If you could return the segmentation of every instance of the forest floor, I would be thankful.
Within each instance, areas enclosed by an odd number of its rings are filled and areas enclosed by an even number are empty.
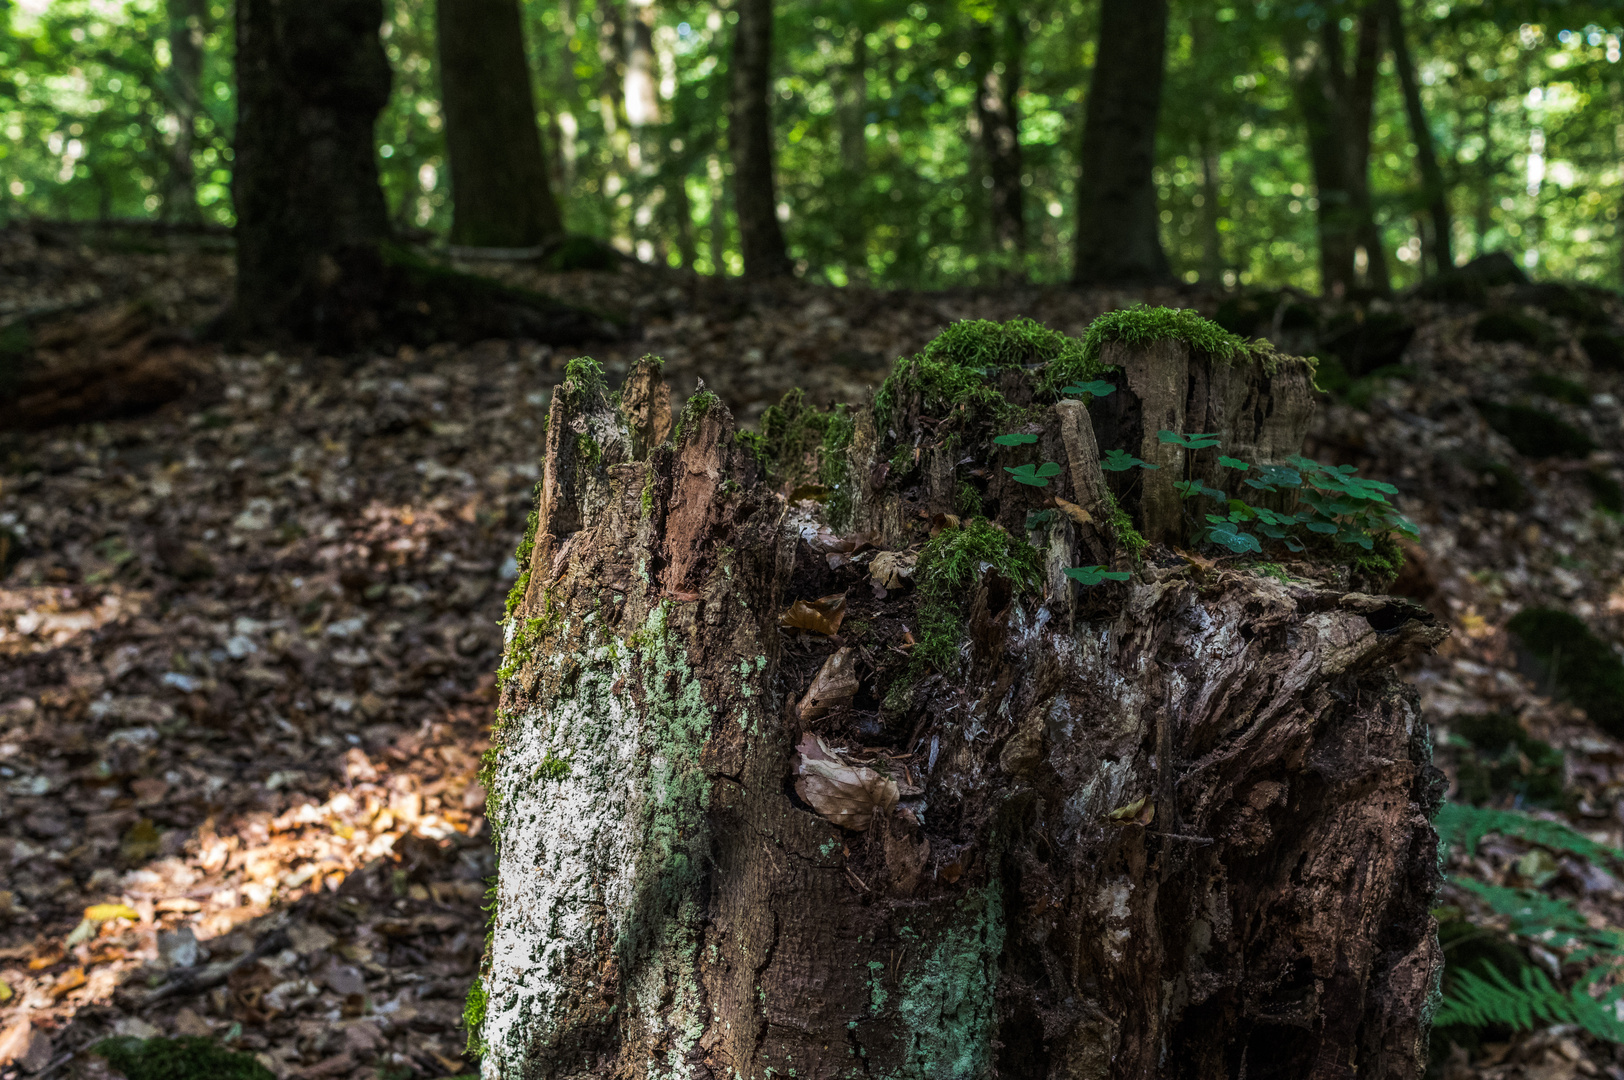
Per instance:
[[[347,360],[219,350],[183,333],[215,312],[230,290],[229,257],[196,249],[95,251],[59,234],[0,231],[0,330],[28,314],[35,344],[66,371],[108,370],[141,386],[184,386],[185,395],[142,417],[0,435],[0,1076],[107,1076],[87,1046],[108,1035],[206,1035],[256,1055],[280,1078],[464,1075],[462,1001],[482,951],[484,881],[493,868],[477,774],[493,706],[503,598],[517,572],[511,555],[531,504],[550,389],[573,352],[501,340]],[[1624,642],[1623,372],[1592,364],[1565,316],[1535,310],[1549,334],[1535,345],[1474,341],[1479,310],[1410,299],[1371,311],[1415,326],[1401,362],[1382,367],[1322,406],[1307,453],[1398,484],[1401,506],[1423,533],[1396,587],[1447,618],[1454,634],[1411,672],[1456,792],[1557,817],[1605,844],[1624,844],[1624,746],[1559,699],[1504,628],[1519,610],[1555,606],[1580,617],[1605,642]],[[755,288],[651,269],[545,276],[517,267],[480,268],[638,322],[642,338],[589,349],[613,375],[645,352],[661,355],[680,395],[703,379],[748,424],[792,386],[821,403],[862,400],[890,366],[956,318],[1027,315],[1076,335],[1100,312],[1138,300],[1216,310],[1225,297],[1187,291],[1085,292],[1056,288],[910,293],[783,284]],[[1439,1068],[1448,1079],[1624,1077],[1624,1052],[1568,1025],[1474,1039]],[[1624,927],[1624,883],[1607,867],[1491,837],[1449,871],[1491,884],[1532,886],[1576,902],[1594,927]],[[1505,931],[1506,922],[1451,885],[1441,901],[1484,929]],[[62,416],[95,405],[95,388],[64,379]],[[1624,304],[1598,300],[1614,327],[1624,326]],[[1562,445],[1555,454],[1527,437],[1536,428]],[[1323,310],[1321,324],[1364,317]]]

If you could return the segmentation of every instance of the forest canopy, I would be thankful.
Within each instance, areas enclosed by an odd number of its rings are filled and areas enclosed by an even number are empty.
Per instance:
[[[1385,31],[1369,39],[1374,81],[1369,107],[1368,195],[1377,251],[1395,288],[1420,280],[1434,186],[1449,205],[1452,261],[1503,250],[1533,274],[1624,285],[1624,112],[1624,5],[1612,2],[1219,3],[1173,0],[1153,172],[1162,247],[1174,278],[1216,285],[1321,285],[1316,179],[1301,87],[1330,29],[1360,51],[1368,11],[1387,11]],[[1101,38],[1101,5],[1083,0],[968,0],[930,5],[892,0],[819,0],[778,6],[772,15],[770,112],[778,215],[794,271],[813,281],[927,287],[1072,277],[1084,111]],[[232,225],[233,11],[213,0],[0,0],[0,219],[128,219]],[[729,136],[729,56],[743,4],[525,0],[520,7],[542,145],[565,226],[643,260],[710,274],[743,272]],[[396,233],[422,242],[448,239],[453,220],[432,2],[391,0],[381,32],[394,83],[375,130],[378,171]],[[1439,170],[1435,183],[1425,177],[1391,24],[1396,13]],[[1001,121],[1014,129],[1013,150],[996,161],[984,126]],[[1019,181],[994,191],[999,170]]]

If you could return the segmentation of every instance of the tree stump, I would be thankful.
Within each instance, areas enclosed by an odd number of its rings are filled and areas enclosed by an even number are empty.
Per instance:
[[[591,362],[577,360],[553,399],[539,503],[508,622],[497,737],[486,779],[501,858],[489,954],[468,1011],[487,1077],[1307,1078],[1420,1076],[1440,954],[1428,909],[1438,881],[1432,817],[1442,790],[1415,699],[1391,666],[1445,634],[1419,606],[1350,589],[1332,564],[1258,568],[1169,550],[1188,541],[1171,474],[1198,479],[1219,451],[1185,451],[1156,441],[1158,429],[1211,432],[1267,464],[1297,451],[1312,405],[1310,365],[1200,336],[1079,343],[1022,322],[957,324],[893,373],[870,407],[817,412],[793,395],[744,435],[715,395],[696,393],[674,427],[656,365],[645,361],[614,397]],[[1126,449],[1164,469],[1102,473],[1100,447]],[[1064,574],[1078,563],[1114,567],[1129,578],[1085,587]],[[1117,386],[1088,405],[1060,393],[1085,378]],[[1015,478],[1021,461],[1060,465],[1044,487]],[[1026,447],[993,444],[1010,432],[1037,435]]]

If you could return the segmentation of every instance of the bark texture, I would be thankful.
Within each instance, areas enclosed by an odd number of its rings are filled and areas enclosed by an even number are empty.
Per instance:
[[[1010,268],[1019,276],[1026,247],[1022,154],[1018,103],[1025,38],[1025,13],[1016,4],[994,12],[994,20],[976,23],[971,32],[972,72],[976,80],[975,123],[984,164],[985,185],[989,195],[989,216],[995,249],[1012,261]]]
[[[1401,0],[1381,0],[1381,17],[1386,26],[1415,147],[1430,221],[1430,231],[1426,233],[1426,258],[1441,275],[1455,268],[1452,247],[1452,221],[1448,197],[1448,188],[1442,172],[1421,95],[1414,60],[1410,50]]]
[[[771,120],[771,81],[773,0],[740,0],[731,56],[731,108],[728,139],[733,163],[733,185],[745,274],[754,277],[788,276],[792,269],[778,217]]]
[[[1167,0],[1101,0],[1099,42],[1089,90],[1082,141],[1074,280],[1080,284],[1159,280],[1169,277],[1169,266],[1159,238],[1159,218],[1153,172],[1164,69],[1168,10]]]
[[[204,0],[167,0],[168,42],[171,57],[168,85],[169,104],[175,125],[174,141],[169,148],[170,168],[166,178],[162,214],[164,221],[191,223],[201,222],[201,212],[196,200],[195,172],[192,159],[198,116],[201,110],[201,84],[204,40],[209,14]]]
[[[978,388],[901,365],[872,409],[818,415],[793,401],[763,421],[763,440],[743,439],[714,395],[695,394],[675,428],[653,365],[635,370],[616,403],[591,365],[578,362],[553,400],[538,516],[508,634],[490,799],[501,859],[490,956],[472,1002],[489,1078],[864,1076],[903,1078],[1420,1077],[1439,952],[1428,908],[1438,880],[1430,816],[1442,791],[1415,701],[1390,665],[1443,636],[1424,609],[1306,573],[1290,582],[1151,549],[1136,563],[1098,458],[1170,408],[1266,462],[1293,451],[1309,404],[1300,360],[1219,362],[1179,344],[1105,354],[1118,393],[1090,405],[1056,399],[1031,355],[992,366]],[[900,802],[871,804],[872,825],[857,833],[827,821],[792,782],[810,733],[895,780]],[[1047,490],[1014,482],[989,440],[1010,426],[1006,407],[1023,410],[1041,458],[1064,464]],[[833,637],[783,628],[791,604],[844,594],[844,618]],[[1084,590],[1063,573],[1078,562],[1132,568],[1132,581]],[[1113,497],[1157,531],[1157,495],[1121,487]],[[912,589],[879,569],[922,547]],[[1025,529],[1029,514],[1052,497],[1073,507]],[[1169,458],[1162,472],[1201,477],[1203,463]],[[946,627],[946,649],[922,664],[933,628]],[[970,490],[986,517],[960,522]],[[827,502],[788,501],[817,482]],[[942,568],[966,551],[962,579]]]
[[[454,204],[452,243],[477,247],[531,247],[563,234],[562,220],[551,190],[537,122],[519,8],[516,0],[436,0],[436,28],[446,140]]]

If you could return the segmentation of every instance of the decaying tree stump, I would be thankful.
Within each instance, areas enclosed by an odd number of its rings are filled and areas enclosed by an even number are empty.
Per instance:
[[[1209,479],[1217,453],[1159,442],[1157,431],[1218,433],[1223,451],[1273,463],[1298,450],[1313,402],[1307,362],[1241,349],[1150,315],[1085,348],[1032,324],[959,324],[896,370],[871,407],[822,413],[789,398],[746,437],[713,394],[695,394],[674,426],[656,366],[645,362],[613,397],[590,362],[576,361],[553,400],[537,518],[509,621],[496,751],[488,782],[501,859],[490,954],[469,1006],[487,1077],[1307,1078],[1419,1076],[1439,952],[1428,908],[1437,880],[1431,816],[1441,792],[1423,722],[1391,665],[1444,635],[1422,608],[1349,588],[1346,569],[1325,561],[1258,568],[1171,550],[1193,539],[1173,479]],[[1123,449],[1164,468],[1101,472],[1102,450]],[[1078,564],[1113,568],[1131,578],[1084,587],[1064,573]],[[1061,468],[1046,486],[1020,481],[1009,469],[1052,460]],[[1087,378],[1117,386],[1086,404],[1060,391]],[[992,438],[1024,431],[1038,442],[1010,448]]]

